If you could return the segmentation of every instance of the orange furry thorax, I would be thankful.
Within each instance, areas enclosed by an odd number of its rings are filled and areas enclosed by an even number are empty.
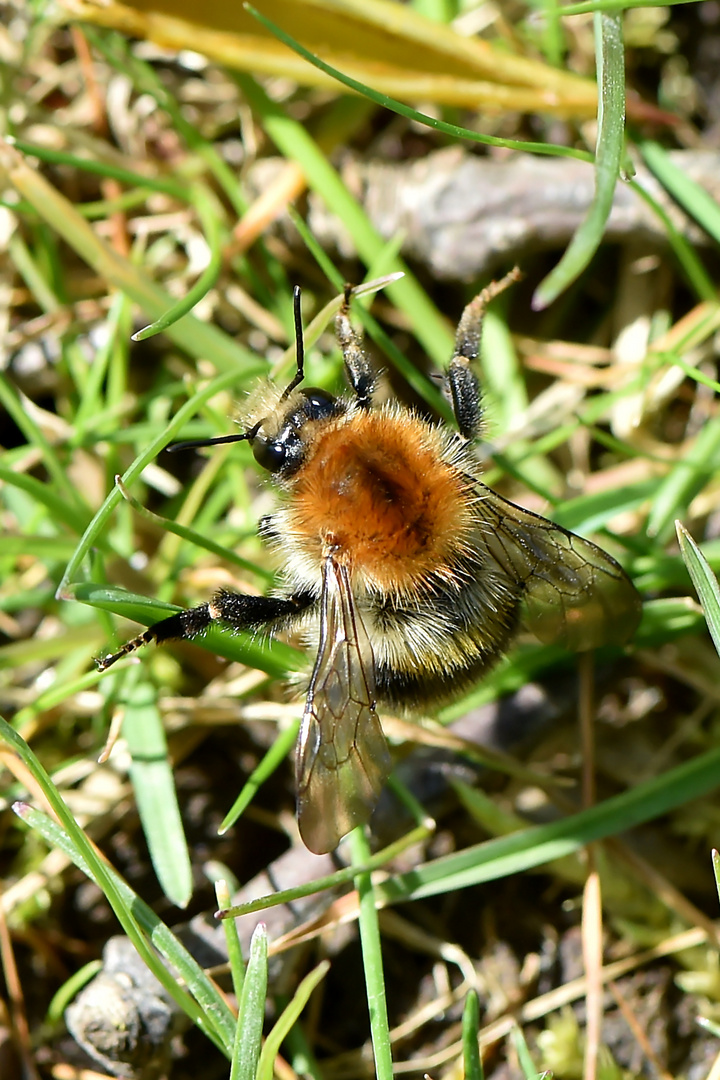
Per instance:
[[[413,592],[423,579],[441,574],[448,560],[463,550],[472,524],[472,498],[467,479],[449,459],[446,441],[437,429],[409,413],[389,409],[376,412],[355,412],[322,425],[308,439],[306,460],[289,485],[291,494],[287,512],[291,530],[306,554],[320,559],[331,549],[368,587]]]

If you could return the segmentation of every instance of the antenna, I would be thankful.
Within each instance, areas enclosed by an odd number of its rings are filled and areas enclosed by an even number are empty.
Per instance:
[[[285,400],[290,394],[302,381],[304,377],[304,348],[301,307],[301,288],[295,284],[293,291],[293,307],[295,334],[296,356],[296,373],[293,379],[283,392],[280,401]]]
[[[304,379],[304,348],[301,303],[301,288],[296,284],[293,289],[293,310],[295,334],[296,360],[296,373],[292,380],[282,393],[280,401],[286,400],[291,393]],[[246,432],[203,440],[193,440],[176,443],[166,448],[168,452],[173,453],[187,450],[224,444],[251,440],[255,437],[262,424],[262,420]]]

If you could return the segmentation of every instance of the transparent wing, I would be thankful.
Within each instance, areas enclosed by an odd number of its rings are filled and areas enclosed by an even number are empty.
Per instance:
[[[525,599],[524,624],[544,643],[556,643],[575,651],[592,649],[610,643],[621,644],[630,640],[638,626],[642,610],[641,599],[631,581],[616,561],[596,545],[504,499],[483,485],[477,484],[482,502],[480,514],[485,527],[481,541],[492,560],[513,580],[522,585]]]
[[[298,819],[301,835],[307,847],[318,855],[332,851],[347,832],[369,819],[390,770],[390,756],[374,704],[375,683],[373,655],[366,631],[354,606],[347,569],[330,556],[324,562],[320,622],[320,645],[310,684],[297,747],[296,760]]]

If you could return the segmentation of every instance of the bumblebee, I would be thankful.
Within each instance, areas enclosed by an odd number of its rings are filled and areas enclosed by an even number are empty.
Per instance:
[[[103,670],[144,643],[195,638],[216,621],[235,630],[298,631],[316,652],[296,752],[298,822],[305,845],[318,855],[333,850],[348,831],[369,819],[392,765],[376,709],[423,712],[464,693],[500,658],[521,624],[543,641],[582,651],[632,638],[642,612],[639,595],[619,564],[596,545],[500,497],[480,481],[481,469],[475,446],[481,421],[480,387],[472,366],[478,354],[484,312],[489,301],[518,276],[514,272],[481,292],[463,311],[446,380],[458,430],[430,421],[397,402],[374,404],[377,376],[349,319],[350,288],[336,320],[336,332],[352,394],[341,398],[302,384],[304,376],[298,293],[296,289],[297,373],[285,390],[265,385],[249,399],[242,433],[211,442],[247,439],[258,463],[271,474],[284,496],[279,509],[261,522],[261,534],[280,554],[285,568],[282,594],[266,597],[221,590],[209,602],[159,621],[98,665]]]

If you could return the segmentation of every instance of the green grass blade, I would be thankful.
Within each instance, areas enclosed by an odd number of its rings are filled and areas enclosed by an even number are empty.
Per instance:
[[[47,163],[68,166],[79,171],[96,175],[138,188],[145,189],[146,194],[153,191],[166,194],[180,201],[187,201],[190,187],[177,179],[147,176],[124,168],[112,163],[90,159],[68,151],[55,150],[49,147],[35,145],[19,139],[12,139],[12,145],[21,153]]]
[[[662,815],[692,799],[700,797],[720,787],[720,749],[714,749],[680,766],[611,798],[596,806],[553,824],[533,827],[507,837],[492,840],[434,860],[406,875],[400,875],[378,885],[378,891],[384,902],[394,903],[449,892],[530,869],[571,853],[591,842],[621,832]]]
[[[194,308],[206,295],[218,279],[222,266],[222,250],[217,206],[207,190],[202,185],[196,184],[193,188],[193,202],[198,213],[204,236],[210,251],[210,257],[207,265],[191,288],[161,316],[152,323],[132,335],[133,340],[140,342],[168,329]]]
[[[658,143],[648,140],[640,143],[639,148],[645,162],[657,178],[684,210],[720,245],[720,206],[706,190],[686,174],[669,156],[666,150]]]
[[[280,1050],[281,1045],[300,1016],[311,995],[330,969],[330,961],[324,960],[301,981],[290,1002],[283,1011],[266,1038],[260,1057],[257,1073],[257,1080],[272,1080],[275,1060]]]
[[[228,959],[234,992],[238,1001],[240,1000],[245,977],[245,967],[243,959],[241,942],[236,919],[225,919],[223,923]],[[223,909],[230,906],[231,898],[230,889],[227,880],[221,878],[215,882],[216,898],[218,909]]]
[[[657,0],[582,0],[580,2],[563,6],[560,13],[564,16],[587,14],[603,11],[615,12],[644,7],[676,6],[668,4],[658,4]],[[697,0],[679,0],[680,3],[693,3]]]
[[[93,361],[81,382],[75,385],[79,401],[73,424],[73,444],[78,445],[98,421],[98,416],[103,413],[105,406],[102,389],[109,368],[118,350],[126,351],[131,321],[131,304],[127,296],[118,291],[112,298],[106,322],[107,337],[95,354]]]
[[[17,392],[3,373],[0,372],[0,403],[25,437],[28,444],[36,448],[41,452],[43,461],[52,480],[52,486],[60,499],[77,514],[84,514],[87,509],[76,488],[71,484],[55,449],[46,438],[38,422],[23,406]]]
[[[588,153],[559,145],[507,139],[486,135],[475,130],[458,126],[420,112],[401,102],[358,81],[328,64],[306,49],[295,39],[250,4],[245,2],[244,7],[280,41],[314,66],[356,93],[361,95],[378,105],[412,121],[429,127],[451,137],[465,139],[477,143],[550,155],[577,158],[591,162],[592,158]]]
[[[525,1080],[540,1080],[540,1075],[535,1066],[524,1034],[521,1027],[517,1024],[514,1024],[512,1029],[511,1036],[514,1047]]]
[[[75,695],[95,686],[102,675],[97,671],[88,671],[78,677],[73,674],[68,680],[62,679],[56,680],[52,687],[38,695],[32,703],[18,710],[13,719],[13,726],[18,733],[25,737],[25,725],[32,725],[37,718],[45,712],[56,707]]]
[[[689,452],[676,462],[672,469],[656,489],[647,522],[647,534],[664,542],[671,536],[675,519],[683,514],[693,497],[700,492],[716,473],[720,464],[720,418],[714,417],[701,427]]]
[[[370,871],[360,868],[370,860],[369,846],[363,828],[355,828],[349,838],[353,862],[356,868],[355,882],[359,897],[359,927],[365,977],[365,983],[377,1080],[393,1080],[392,1052],[388,1016],[380,934],[376,902],[376,895]]]
[[[684,526],[678,521],[675,526],[682,556],[698,595],[716,651],[720,654],[720,587],[717,579],[699,547]]]
[[[637,510],[648,500],[654,498],[658,485],[657,479],[639,481],[626,485],[620,490],[611,488],[607,491],[600,491],[567,500],[551,515],[552,519],[565,528],[583,535],[590,535],[605,527],[618,514]]]
[[[430,829],[424,826],[412,830],[398,841],[394,842],[371,857],[360,867],[356,866],[347,867],[303,885],[279,891],[252,901],[237,905],[219,913],[220,918],[236,917],[264,910],[282,903],[290,904],[296,900],[318,892],[352,882],[360,870],[370,873],[396,857],[413,844],[423,842],[432,833]]]
[[[587,215],[577,230],[560,262],[538,287],[533,299],[533,307],[538,310],[548,306],[587,266],[601,243],[605,226],[611,210],[615,188],[619,176],[624,146],[625,105],[624,49],[621,15],[608,13],[594,15],[599,93],[598,118],[598,133],[595,164],[595,194]]]
[[[629,181],[631,187],[653,211],[662,223],[666,238],[687,278],[699,298],[713,303],[717,303],[717,290],[712,278],[708,273],[698,252],[689,240],[677,229],[666,210],[661,206],[649,191],[636,178]]]
[[[46,1018],[47,1022],[53,1024],[62,1024],[65,1010],[74,998],[83,988],[92,979],[102,970],[102,961],[98,959],[89,962],[68,978],[54,995],[47,1009]]]
[[[290,752],[296,741],[299,729],[299,720],[280,732],[256,768],[252,772],[218,830],[219,835],[223,835],[227,830],[233,826],[251,802],[258,790],[275,771]]]
[[[463,1011],[462,1026],[462,1036],[464,1071],[464,1080],[484,1080],[484,1073],[478,1038],[480,1021],[478,996],[476,990],[470,990],[467,994]]]
[[[190,860],[179,808],[172,769],[168,758],[167,743],[160,713],[157,707],[155,689],[148,681],[138,681],[131,689],[127,697],[122,728],[131,757],[130,778],[154,870],[165,895],[172,903],[181,908],[186,907],[192,892],[192,874]]]
[[[36,503],[46,507],[52,519],[65,525],[76,534],[81,533],[87,526],[88,515],[73,503],[69,504],[49,485],[31,476],[0,465],[0,480],[7,484],[12,485],[29,494]]]
[[[234,1030],[233,1018],[222,997],[200,967],[159,919],[98,854],[73,817],[46,771],[30,748],[4,719],[0,718],[0,739],[27,767],[45,796],[60,824],[25,804],[16,805],[15,812],[51,844],[62,849],[83,872],[101,888],[125,932],[129,936],[142,958],[184,1012],[229,1056]],[[158,957],[155,948],[173,965],[192,995],[182,988]]]
[[[123,497],[139,515],[160,526],[164,531],[172,534],[200,549],[208,551],[222,559],[269,582],[275,579],[273,572],[243,557],[233,550],[215,542],[209,537],[194,529],[150,511],[125,488],[121,479],[116,477],[116,483],[120,489]]]
[[[260,1056],[263,1025],[264,1021],[268,971],[267,966],[267,932],[264,924],[260,922],[254,931],[251,942],[250,953],[239,1006],[230,1078],[234,1080],[255,1080]]]

